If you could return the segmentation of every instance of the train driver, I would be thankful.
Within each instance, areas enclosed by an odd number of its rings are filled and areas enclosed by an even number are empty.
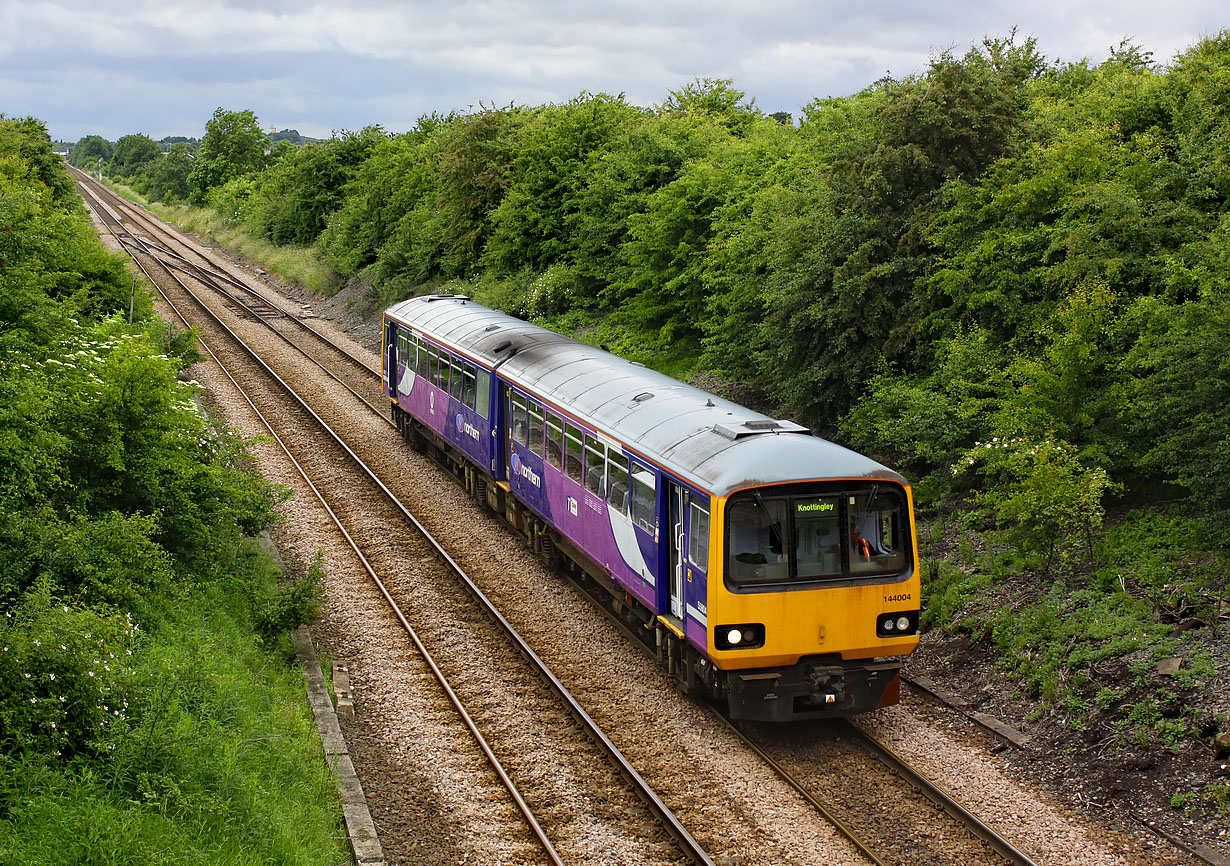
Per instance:
[[[851,550],[852,556],[861,557],[865,562],[871,559],[872,551],[870,542],[862,536],[861,531],[857,523],[852,521],[850,525]]]

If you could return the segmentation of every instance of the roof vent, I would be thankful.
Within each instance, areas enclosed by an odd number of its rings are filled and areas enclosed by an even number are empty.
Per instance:
[[[487,326],[484,330],[486,332],[491,332],[497,330],[501,327],[499,324],[492,324]]]
[[[508,350],[512,345],[512,340],[504,340],[494,347],[493,351],[498,353]]]
[[[766,433],[789,433],[798,432],[805,433],[809,432],[807,428],[787,420],[755,419],[751,419],[736,423],[717,424],[712,428],[715,433],[733,441],[749,436]]]
[[[642,392],[633,398],[634,401],[640,403],[644,402],[650,399],[654,396],[651,392]]]

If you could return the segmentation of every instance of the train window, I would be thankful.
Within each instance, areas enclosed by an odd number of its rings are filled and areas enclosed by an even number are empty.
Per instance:
[[[509,396],[510,409],[509,414],[509,430],[510,440],[522,445],[526,444],[527,418],[525,397],[510,391]]]
[[[445,350],[441,349],[438,352],[438,365],[436,386],[447,393],[449,386],[451,363],[450,355]]]
[[[450,388],[450,396],[455,400],[461,402],[463,397],[465,380],[464,373],[464,365],[460,358],[453,357],[451,365],[452,373]]]
[[[429,347],[428,352],[428,363],[427,378],[431,385],[436,385],[438,378],[438,356],[434,347]]]
[[[729,540],[728,578],[737,584],[779,583],[789,579],[789,557],[784,541],[787,520],[786,501],[781,499],[766,499],[758,494],[731,500],[727,513]]]
[[[695,566],[704,571],[709,571],[709,510],[694,500],[691,504],[689,535],[689,561]]]
[[[464,384],[462,396],[463,405],[467,408],[473,410],[476,408],[476,371],[474,366],[468,363],[464,363],[463,368]]]
[[[881,576],[898,576],[910,568],[912,545],[907,501],[900,487],[877,483],[862,485],[818,483],[812,485],[744,492],[733,495],[727,508],[726,580],[736,587]]]
[[[631,517],[636,524],[647,531],[656,534],[657,530],[656,519],[656,476],[652,470],[632,459],[631,464]]]
[[[840,513],[838,496],[821,497],[799,497],[794,499],[795,549],[798,577],[808,578],[839,574],[841,570],[840,531]]]
[[[906,510],[902,497],[894,491],[874,487],[867,491],[862,491],[849,495],[847,504],[850,539],[850,570],[855,573],[874,572],[897,572],[905,568],[908,560],[904,545],[903,520]]]
[[[418,376],[425,377],[428,375],[428,346],[421,338],[416,335],[415,339],[416,347],[416,363],[415,368]]]
[[[529,446],[532,451],[539,456],[543,456],[543,423],[544,413],[542,407],[531,399],[528,403],[528,426]]]
[[[483,419],[488,420],[490,416],[490,391],[491,383],[490,372],[481,368],[477,370],[477,384],[476,403],[475,407],[476,411]]]
[[[557,469],[563,469],[563,426],[561,420],[555,415],[548,411],[545,416],[546,438],[546,457],[549,463]]]
[[[605,444],[596,438],[586,435],[584,440],[585,450],[585,488],[600,498],[605,495]]]
[[[570,424],[565,424],[565,447],[564,458],[566,475],[581,484],[584,477],[584,462],[581,431],[576,427]]]
[[[607,473],[608,485],[608,504],[612,507],[626,515],[628,514],[629,486],[629,460],[627,455],[612,449],[608,451]]]
[[[450,375],[451,363],[449,354],[445,351],[441,349],[437,351],[438,364],[435,382],[437,387],[446,392],[448,391]]]

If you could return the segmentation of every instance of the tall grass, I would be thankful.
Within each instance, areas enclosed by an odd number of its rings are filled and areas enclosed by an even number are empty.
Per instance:
[[[347,854],[338,839],[344,835],[333,784],[304,695],[299,669],[287,664],[282,648],[261,638],[252,619],[252,599],[262,597],[263,590],[252,591],[249,575],[209,585],[184,597],[169,617],[139,642],[132,657],[124,716],[112,726],[100,754],[59,764],[48,755],[0,756],[0,864],[209,864],[215,866],[278,863],[313,866],[345,862]]]

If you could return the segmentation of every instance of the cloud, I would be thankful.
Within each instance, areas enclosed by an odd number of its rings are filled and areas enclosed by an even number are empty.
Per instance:
[[[623,94],[634,104],[651,105],[697,77],[730,78],[763,109],[795,112],[814,98],[847,95],[888,74],[901,78],[925,70],[930,56],[949,48],[962,52],[986,36],[1036,36],[1047,58],[1100,60],[1126,35],[1165,61],[1219,27],[1224,14],[1214,0],[1192,0],[1176,7],[1134,0],[1042,0],[1027,7],[1005,0],[935,0],[927,4],[894,0],[852,5],[831,0],[633,0],[597,3],[578,0],[344,0],[333,2],[178,0],[13,0],[0,4],[0,113],[37,115],[66,138],[94,132],[113,138],[131,131],[199,135],[215,107],[251,108],[267,123],[316,135],[377,123],[400,132],[422,114],[479,105],[564,101],[584,91]]]

